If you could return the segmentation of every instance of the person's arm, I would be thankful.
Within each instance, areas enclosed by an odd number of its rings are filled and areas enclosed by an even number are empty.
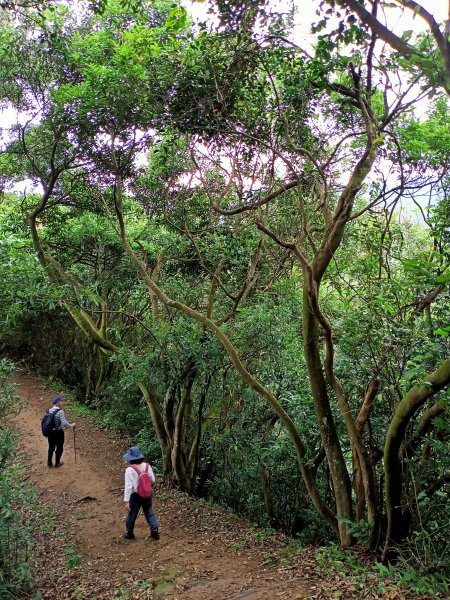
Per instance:
[[[149,463],[148,467],[149,466],[148,472],[152,483],[153,484],[155,483],[156,479],[154,472],[151,465]]]
[[[60,409],[54,419],[58,418],[60,422],[60,425],[63,429],[75,427],[75,423],[72,423],[68,422],[62,409]]]
[[[133,475],[134,471],[131,467],[127,467],[125,471],[124,495],[124,499],[126,510],[130,511],[129,500],[134,487],[133,482]]]

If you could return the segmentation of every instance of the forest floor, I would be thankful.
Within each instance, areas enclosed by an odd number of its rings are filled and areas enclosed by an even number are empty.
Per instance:
[[[69,401],[64,408],[68,421],[76,421],[76,462],[72,430],[67,431],[63,467],[50,470],[46,465],[47,442],[40,432],[40,421],[50,399],[61,391],[51,389],[32,374],[22,373],[14,377],[18,392],[28,404],[12,422],[20,441],[19,462],[26,465],[25,475],[37,489],[40,504],[56,512],[58,531],[37,540],[34,567],[37,584],[43,599],[55,600],[72,599],[110,599],[123,600],[163,598],[174,600],[240,600],[388,598],[392,600],[402,600],[408,597],[396,588],[377,593],[378,581],[373,577],[363,584],[339,574],[338,570],[319,564],[314,549],[296,550],[284,535],[259,533],[250,523],[231,516],[223,509],[156,486],[153,507],[160,524],[161,540],[151,540],[142,514],[138,516],[135,529],[136,541],[131,542],[121,538],[124,531],[123,477],[125,465],[121,457],[128,447],[128,441],[96,427],[91,417],[73,417]]]

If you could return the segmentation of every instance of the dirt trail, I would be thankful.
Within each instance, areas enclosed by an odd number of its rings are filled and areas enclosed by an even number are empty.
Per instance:
[[[150,541],[144,518],[139,514],[135,530],[137,541],[130,542],[121,538],[124,529],[123,480],[124,465],[122,458],[127,442],[95,428],[90,420],[71,416],[70,402],[66,403],[65,413],[70,422],[76,420],[77,460],[75,464],[72,431],[67,431],[63,468],[50,470],[46,465],[47,440],[40,434],[40,420],[52,397],[61,391],[47,388],[30,374],[19,374],[14,379],[19,393],[29,404],[13,422],[20,436],[22,458],[29,466],[29,478],[37,486],[42,504],[55,507],[69,530],[67,539],[55,541],[50,577],[42,555],[38,560],[38,574],[42,597],[54,600],[73,598],[78,600],[112,598],[140,599],[162,597],[177,600],[234,600],[303,599],[317,597],[295,569],[274,564],[263,546],[246,548],[242,541],[246,524],[200,502],[195,502],[181,494],[155,489],[154,509],[160,523],[161,541]],[[67,571],[68,557],[64,555],[64,546],[73,547],[76,555],[82,557],[79,565]]]

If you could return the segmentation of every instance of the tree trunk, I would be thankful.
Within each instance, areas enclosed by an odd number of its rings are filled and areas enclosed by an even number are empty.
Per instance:
[[[175,419],[175,425],[171,455],[175,478],[181,490],[188,493],[195,487],[188,472],[187,430],[189,426],[189,420],[190,406],[192,402],[192,396],[196,375],[195,369],[191,369],[187,374],[183,383],[183,387]]]
[[[385,487],[386,501],[387,527],[386,541],[382,556],[382,560],[386,561],[389,557],[392,549],[402,541],[407,533],[407,523],[403,518],[402,504],[403,482],[402,464],[400,451],[405,435],[406,430],[413,416],[428,399],[447,386],[450,382],[450,358],[435,371],[424,379],[423,383],[412,387],[398,405],[391,422],[386,438],[384,454]]]
[[[259,466],[260,468],[260,472],[263,484],[264,502],[265,502],[266,512],[268,516],[271,527],[277,530],[283,530],[283,525],[281,521],[277,516],[275,512],[272,493],[270,483],[270,472],[266,465],[260,460]]]
[[[340,541],[345,548],[354,542],[348,532],[348,524],[339,520],[339,516],[350,520],[353,516],[351,494],[351,483],[336,430],[328,395],[326,383],[322,367],[322,363],[318,347],[318,334],[317,323],[312,310],[306,290],[303,296],[304,303],[303,314],[304,340],[304,350],[316,415],[317,422],[328,463],[334,491]]]
[[[159,442],[162,454],[163,464],[163,476],[166,480],[171,477],[173,471],[171,457],[171,443],[165,427],[163,418],[156,398],[144,383],[141,382],[138,384],[148,407]]]

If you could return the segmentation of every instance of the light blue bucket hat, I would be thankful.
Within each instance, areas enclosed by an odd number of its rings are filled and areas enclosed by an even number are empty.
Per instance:
[[[130,447],[128,451],[128,452],[123,455],[123,459],[126,461],[129,461],[143,459],[144,457],[139,447]]]

